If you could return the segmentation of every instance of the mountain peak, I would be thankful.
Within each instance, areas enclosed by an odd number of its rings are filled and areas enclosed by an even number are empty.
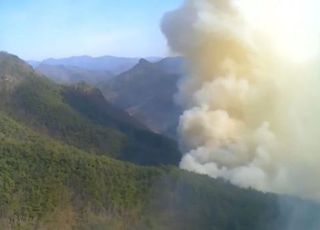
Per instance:
[[[16,56],[2,51],[1,53],[0,51],[0,81],[2,86],[10,87],[10,88],[15,85],[23,79],[24,79],[34,73],[33,68],[25,62],[18,57]]]
[[[131,69],[126,72],[138,71],[139,71],[139,72],[144,70],[153,69],[155,67],[154,64],[155,63],[150,62],[147,60],[143,58],[141,58],[137,64]]]
[[[142,66],[147,65],[153,64],[147,60],[143,58],[141,58],[138,63],[137,65],[144,65]]]
[[[13,67],[13,65],[17,65],[14,67],[23,67],[27,69],[32,70],[32,67],[24,61],[17,56],[3,51],[0,51],[0,68],[1,72],[3,69],[8,69],[9,67]]]
[[[0,63],[7,62],[13,62],[21,64],[27,64],[17,56],[16,56],[12,54],[10,54],[4,51],[0,51]]]

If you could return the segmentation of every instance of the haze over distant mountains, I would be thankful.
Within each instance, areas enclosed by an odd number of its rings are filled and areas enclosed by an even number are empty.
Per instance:
[[[95,85],[100,82],[105,81],[113,77],[115,75],[108,71],[98,70],[89,70],[82,68],[74,66],[58,65],[53,65],[41,63],[34,69],[39,73],[41,73],[47,76],[51,79],[60,84],[67,84],[69,85],[77,83],[84,82],[94,85]]]
[[[76,56],[57,59],[53,58],[49,58],[42,61],[28,61],[29,64],[36,68],[41,64],[55,66],[69,66],[76,67],[87,70],[92,71],[107,71],[115,75],[123,72],[131,68],[138,63],[140,58],[130,57],[121,57],[109,56],[93,57],[84,55],[82,56]],[[152,61],[156,61],[162,59],[159,57],[151,57],[145,59]]]
[[[171,137],[175,137],[179,117],[182,112],[181,108],[174,102],[174,96],[177,91],[177,83],[180,78],[185,72],[184,60],[180,57],[156,58],[143,59],[133,58],[125,58],[106,56],[98,58],[94,58],[86,56],[57,59],[48,59],[40,63],[32,63],[36,71],[45,75],[58,83],[68,85],[83,82],[96,86],[101,90],[107,100],[120,108],[125,110],[131,115],[149,128],[155,132],[164,134]],[[121,71],[121,74],[115,74]]]

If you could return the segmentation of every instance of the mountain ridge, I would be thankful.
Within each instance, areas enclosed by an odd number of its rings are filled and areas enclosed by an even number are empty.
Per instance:
[[[176,130],[178,123],[178,119],[183,110],[174,102],[174,96],[178,90],[177,85],[182,73],[179,70],[173,71],[165,66],[166,59],[161,60],[160,62],[152,63],[144,59],[140,59],[139,63],[129,70],[107,81],[103,82],[97,86],[103,93],[107,100],[125,110],[134,117],[152,130],[156,132],[164,134],[172,138],[176,138]],[[169,59],[172,60],[180,60],[178,59]],[[174,64],[170,66],[174,68]]]
[[[131,161],[138,164],[148,164],[152,165],[165,164],[177,164],[180,158],[180,154],[174,141],[160,135],[151,132],[137,122],[127,114],[107,102],[99,91],[84,92],[84,87],[69,87],[58,85],[46,78],[34,72],[30,66],[30,71],[22,78],[20,83],[13,88],[9,94],[2,89],[2,110],[18,121],[35,130],[65,143],[95,154],[106,154],[119,159]],[[11,75],[23,74],[23,70],[21,70],[16,66]],[[14,57],[9,55],[0,62],[0,66]],[[2,69],[0,69],[1,76]]]
[[[40,63],[37,67],[34,68],[36,72],[46,75],[49,78],[57,83],[62,84],[68,84],[66,85],[76,84],[81,82],[85,82],[90,84],[95,85],[102,81],[103,81],[107,80],[115,76],[111,72],[107,71],[97,70],[87,70],[79,67],[62,65],[49,65],[44,63]]]
[[[74,56],[63,58],[49,58],[42,61],[27,61],[35,68],[42,64],[54,66],[60,65],[61,66],[78,67],[86,70],[93,71],[107,71],[113,74],[119,74],[131,68],[138,63],[140,58],[136,57],[123,57],[107,55],[102,56],[94,57],[87,55],[80,56]],[[157,57],[148,57],[150,58],[145,58],[154,61],[161,59]]]

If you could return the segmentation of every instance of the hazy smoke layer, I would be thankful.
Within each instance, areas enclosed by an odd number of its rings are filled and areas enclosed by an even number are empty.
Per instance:
[[[317,79],[319,70],[315,64],[318,59],[318,42],[317,13],[320,7],[316,0],[233,0],[188,0],[180,9],[166,14],[162,24],[162,29],[173,52],[183,55],[187,60],[190,74],[179,84],[180,90],[177,99],[186,109],[180,120],[179,131],[182,151],[186,152],[180,164],[182,168],[211,176],[224,178],[239,186],[256,188],[260,190],[294,194],[312,198],[320,198],[320,184],[317,177],[320,173],[320,105],[317,101],[320,97],[320,83]]]

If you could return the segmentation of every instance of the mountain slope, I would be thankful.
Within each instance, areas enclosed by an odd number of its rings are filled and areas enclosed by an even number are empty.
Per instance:
[[[155,63],[155,64],[165,72],[169,74],[175,74],[182,75],[186,74],[186,67],[185,60],[181,57],[169,57],[162,59]]]
[[[40,63],[42,64],[54,66],[65,66],[78,67],[86,70],[101,71],[108,71],[114,74],[118,74],[129,69],[137,63],[139,59],[137,58],[116,57],[110,56],[93,57],[89,56],[76,56],[72,57],[57,59],[50,58],[43,61]]]
[[[2,185],[0,189],[0,229],[134,229],[140,230],[159,229],[193,229],[280,230],[284,229],[297,230],[306,229],[317,230],[319,226],[320,206],[316,204],[287,197],[281,197],[282,203],[275,195],[237,188],[224,182],[170,168],[162,168],[140,167],[109,159],[104,156],[95,156],[74,148],[56,143],[35,134],[34,138],[28,141],[15,138],[0,140],[0,180]],[[3,125],[0,120],[0,131]],[[299,214],[300,209],[304,211]]]
[[[60,84],[73,84],[77,83],[84,82],[94,85],[102,81],[105,81],[113,77],[113,76],[114,75],[107,71],[89,70],[84,69],[79,67],[68,66],[58,65],[53,65],[41,64],[35,68],[36,72],[38,72],[45,75],[54,81]]]
[[[173,67],[168,65],[165,60],[158,63],[151,63],[146,60],[141,59],[137,65],[128,71],[115,77],[109,81],[98,85],[106,98],[113,103],[126,111],[142,123],[143,123],[156,132],[163,133],[171,137],[174,137],[179,117],[182,111],[180,107],[175,104],[174,100],[174,96],[177,91],[177,82],[180,76],[180,75],[173,71]]]
[[[118,158],[123,159],[133,162],[147,165],[164,164],[177,164],[181,157],[178,151],[175,142],[170,139],[149,131],[141,124],[121,110],[106,102],[100,91],[84,84],[83,86],[67,87],[63,94],[65,102],[75,110],[79,112],[93,123],[106,127],[110,127],[120,131],[128,136],[125,143],[125,147],[123,150],[124,158]]]
[[[150,179],[159,174],[159,170],[138,167],[112,160],[102,156],[95,156],[69,146],[61,144],[51,139],[39,135],[28,128],[15,122],[10,118],[0,114],[0,183],[0,229],[67,229],[82,225],[90,215],[94,217],[98,213],[104,214],[107,223],[112,224],[108,219],[115,215],[123,215],[121,210],[126,210],[131,215],[135,215],[135,209],[140,209],[143,202],[142,196],[146,195],[150,181],[145,182],[144,177]]]
[[[158,133],[164,134],[175,139],[177,125],[181,110],[174,101],[174,96],[177,91],[177,82],[179,78],[184,72],[184,60],[179,57],[173,57],[165,58],[155,63],[151,63],[146,60],[141,59],[139,63],[131,69],[117,76],[113,77],[105,71],[89,69],[93,69],[105,68],[112,63],[108,63],[106,58],[105,63],[99,59],[95,59],[85,56],[83,57],[77,57],[62,59],[50,59],[40,64],[36,67],[36,71],[43,74],[58,83],[68,85],[81,82],[85,82],[92,85],[96,85],[103,91],[106,98],[116,105],[125,110],[149,128]],[[157,60],[156,58],[151,60]]]
[[[21,60],[16,56],[12,55],[10,55],[4,52],[0,52],[0,93],[3,94],[7,94],[7,92],[11,90],[21,82],[25,77],[29,77],[33,74],[33,68]]]
[[[60,86],[55,84],[49,80],[32,72],[26,72],[25,78],[20,78],[20,72],[23,73],[16,63],[20,63],[20,60],[16,60],[13,56],[8,55],[3,59],[17,67],[10,72],[10,79],[14,79],[20,83],[14,85],[10,91],[3,96],[1,109],[19,122],[35,130],[65,143],[85,150],[95,154],[106,154],[114,157],[118,159],[131,161],[135,163],[152,165],[167,164],[177,164],[179,160],[180,156],[179,152],[175,143],[169,139],[153,133],[144,128],[123,112],[122,113],[104,100],[102,94],[97,91],[91,93],[81,92],[84,88],[79,87],[75,90],[74,88]],[[90,111],[96,111],[96,113],[87,114]],[[5,71],[0,70],[0,75]]]

